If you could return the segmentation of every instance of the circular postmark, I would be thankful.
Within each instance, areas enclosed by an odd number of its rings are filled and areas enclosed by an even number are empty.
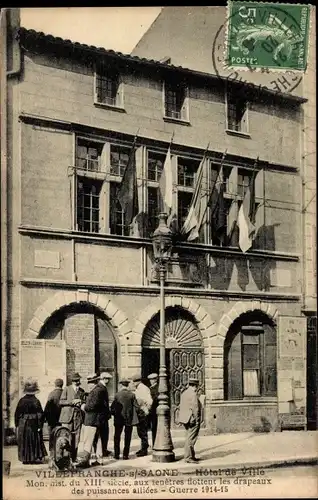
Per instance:
[[[303,43],[303,38],[299,35],[303,29],[302,25],[284,5],[266,3],[261,4],[249,2],[238,2],[241,6],[245,4],[245,11],[237,9],[228,16],[223,24],[221,24],[214,37],[212,47],[212,63],[214,71],[220,78],[247,84],[252,84],[262,88],[284,93],[291,93],[298,87],[302,80],[302,72],[292,67],[288,68],[286,61],[288,56],[290,61],[294,61],[295,53],[299,54],[300,39]],[[254,11],[253,5],[258,6],[262,5],[263,10],[258,20],[255,16],[249,16],[248,13]],[[262,67],[262,61],[268,63]],[[285,45],[288,39],[288,46]]]

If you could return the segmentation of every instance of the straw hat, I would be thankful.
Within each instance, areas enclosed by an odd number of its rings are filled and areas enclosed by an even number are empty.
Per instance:
[[[93,374],[92,374],[88,376],[87,377],[87,381],[88,385],[89,383],[93,383],[98,382],[98,381],[100,378],[100,376],[95,373]]]

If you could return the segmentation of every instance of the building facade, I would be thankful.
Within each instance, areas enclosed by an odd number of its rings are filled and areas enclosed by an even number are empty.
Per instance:
[[[180,229],[189,211],[199,164],[204,160],[201,199],[206,208],[198,239],[189,243],[177,233],[166,282],[166,355],[171,403],[172,426],[177,429],[180,394],[192,373],[200,378],[200,391],[205,394],[204,423],[207,429],[219,432],[248,431],[266,422],[274,430],[278,429],[280,369],[276,354],[289,332],[279,328],[279,318],[302,316],[302,229],[301,182],[303,98],[227,82],[211,75],[80,44],[17,27],[14,11],[6,11],[7,77],[1,80],[6,93],[4,189],[2,235],[7,247],[3,264],[4,330],[5,426],[13,427],[13,416],[23,377],[31,373],[39,377],[43,398],[58,372],[67,380],[75,369],[84,376],[99,369],[113,373],[110,394],[115,392],[119,378],[141,370],[143,377],[159,369],[159,288],[151,241],[159,210],[159,180],[170,145],[173,185],[173,205]],[[135,140],[134,163],[136,167],[139,217],[136,227],[128,227],[116,195]],[[252,175],[255,179],[256,233],[252,248],[244,254],[238,246],[237,215]],[[222,166],[224,224],[221,238],[217,230],[211,189]],[[301,384],[292,395],[297,410],[306,411]]]

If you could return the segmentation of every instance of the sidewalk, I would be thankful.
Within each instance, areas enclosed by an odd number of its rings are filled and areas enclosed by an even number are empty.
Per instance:
[[[261,468],[266,467],[276,467],[285,465],[308,464],[318,464],[318,431],[285,431],[261,434],[257,433],[222,434],[217,435],[199,436],[196,446],[196,456],[201,460],[197,464],[186,464],[183,459],[183,437],[178,433],[177,437],[173,437],[174,449],[176,460],[172,463],[161,463],[153,462],[151,452],[145,457],[134,457],[135,452],[140,448],[140,442],[137,438],[132,440],[130,457],[129,461],[109,459],[102,466],[106,468],[117,469],[137,468],[150,469],[176,469],[181,473],[189,474],[200,469],[211,469],[216,470],[233,469],[240,470],[247,467]],[[11,475],[17,476],[32,470],[48,469],[48,464],[34,465],[22,465],[17,458],[17,446],[11,446],[3,448],[3,460],[11,461]]]

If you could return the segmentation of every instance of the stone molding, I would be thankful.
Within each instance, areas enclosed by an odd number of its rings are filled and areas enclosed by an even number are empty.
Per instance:
[[[45,323],[53,314],[64,307],[74,304],[85,303],[90,304],[104,313],[107,319],[117,334],[119,341],[130,334],[131,330],[129,326],[127,317],[114,302],[112,298],[102,294],[97,294],[84,289],[69,291],[59,291],[52,297],[47,300],[36,310],[28,327],[23,336],[26,339],[34,339],[38,338]]]

